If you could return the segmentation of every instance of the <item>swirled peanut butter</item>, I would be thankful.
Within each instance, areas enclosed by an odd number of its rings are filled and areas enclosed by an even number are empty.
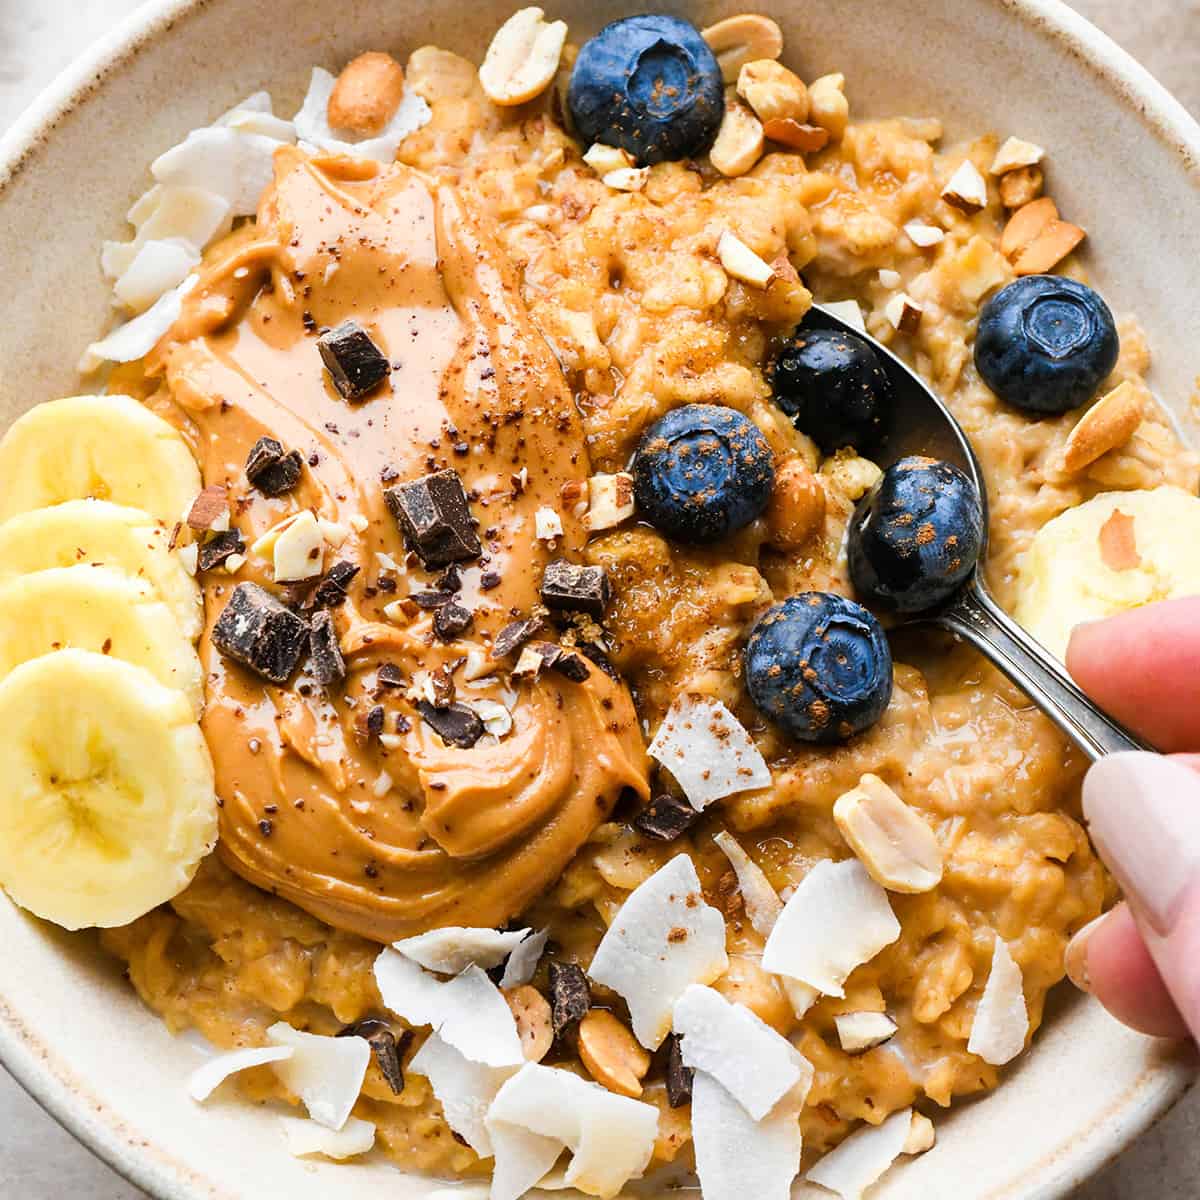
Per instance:
[[[626,687],[592,664],[580,683],[551,671],[517,681],[508,660],[480,678],[498,631],[537,606],[543,569],[552,557],[576,557],[586,534],[562,488],[585,481],[590,468],[580,420],[557,363],[526,314],[510,272],[488,231],[451,189],[436,189],[408,167],[311,158],[290,147],[277,154],[275,179],[252,222],[210,251],[180,320],[147,366],[164,384],[154,403],[177,412],[210,484],[227,486],[234,525],[245,536],[247,562],[236,573],[203,572],[209,627],[201,646],[208,695],[203,727],[215,761],[221,809],[220,855],[240,874],[337,926],[385,941],[440,925],[493,926],[516,914],[558,877],[625,787],[646,794],[646,762],[637,719]],[[332,609],[347,670],[344,684],[322,689],[304,666],[288,687],[272,686],[216,651],[211,630],[237,581],[254,581],[280,594],[268,549],[256,554],[253,544],[283,519],[305,508],[325,523],[324,570],[339,560],[360,567],[345,602]],[[448,468],[459,473],[483,544],[480,558],[459,564],[458,602],[474,614],[471,629],[447,642],[435,637],[432,614],[403,599],[439,586],[406,546],[384,499],[384,488]],[[351,317],[359,322],[392,363],[391,376],[364,400],[350,404],[336,390],[318,352],[318,333]],[[453,681],[458,702],[493,701],[510,709],[512,724],[463,747],[447,743],[421,716],[415,701],[436,682]],[[296,488],[274,499],[251,487],[244,474],[248,453],[263,435],[301,452],[306,464]],[[563,524],[555,545],[537,538],[536,513],[553,508]]]

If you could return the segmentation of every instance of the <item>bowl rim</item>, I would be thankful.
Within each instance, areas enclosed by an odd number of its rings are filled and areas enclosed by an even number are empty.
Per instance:
[[[69,1068],[13,1013],[0,993],[0,1064],[42,1109],[123,1178],[160,1200],[197,1200],[202,1195],[214,1195],[212,1184],[198,1177],[184,1178],[177,1163],[165,1162],[145,1140],[133,1136],[101,1101],[73,1084]],[[1060,43],[1091,75],[1137,115],[1149,133],[1178,158],[1180,167],[1200,188],[1200,125],[1154,76],[1107,35],[1062,0],[986,0],[1043,37]],[[182,18],[220,0],[146,0],[56,75],[0,138],[0,199],[19,175],[31,167],[61,121],[101,90],[107,78],[168,32]],[[1054,1157],[1052,1177],[1034,1191],[1039,1200],[1057,1200],[1107,1164],[1173,1107],[1190,1085],[1189,1071],[1149,1071],[1128,1098],[1129,1108],[1110,1143],[1086,1139],[1081,1147],[1062,1147]]]

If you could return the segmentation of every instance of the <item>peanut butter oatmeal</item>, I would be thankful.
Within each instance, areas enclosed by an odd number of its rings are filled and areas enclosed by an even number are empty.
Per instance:
[[[374,1050],[353,1112],[397,1165],[453,1178],[491,1173],[488,1134],[453,1117],[414,1057],[454,1038],[388,1003],[380,947],[434,931],[546,930],[546,948],[407,959],[439,989],[488,968],[509,1003],[523,1055],[657,1110],[650,1166],[706,1164],[692,1143],[691,1090],[727,1086],[755,1123],[794,1100],[807,1170],[854,1131],[915,1107],[913,1133],[955,1099],[990,1089],[1039,1026],[1069,938],[1117,895],[1080,822],[1081,756],[1015,686],[951,637],[908,629],[893,636],[880,716],[799,742],[751,701],[745,678],[747,634],[772,605],[817,592],[852,597],[845,541],[853,511],[885,467],[781,407],[771,367],[813,303],[856,301],[868,334],[909,361],[954,411],[982,462],[991,499],[987,580],[1006,609],[1026,595],[1023,561],[1044,525],[1102,493],[1198,488],[1200,469],[1145,384],[1150,348],[1133,318],[1119,319],[1120,352],[1088,416],[1013,408],[984,382],[971,357],[982,305],[1014,280],[1050,271],[1086,283],[1078,228],[1045,197],[1041,147],[989,135],[947,148],[936,118],[850,119],[853,79],[803,80],[781,65],[765,18],[741,16],[705,32],[719,72],[697,105],[703,150],[572,134],[579,48],[538,11],[506,25],[484,71],[452,51],[424,46],[400,65],[374,52],[353,61],[327,95],[325,125],[384,140],[406,105],[427,104],[427,119],[376,160],[341,142],[278,146],[254,215],[231,213],[190,274],[164,336],[115,371],[108,390],[132,395],[177,430],[200,466],[202,489],[176,534],[203,589],[203,729],[218,795],[219,841],[183,892],[101,938],[170,1030],[195,1029],[220,1049],[267,1046],[277,1021],[313,1034],[366,1037]],[[682,854],[699,876],[675,949],[700,954],[709,910],[724,918],[724,943],[684,981],[750,1012],[796,1051],[805,1094],[790,1076],[760,1112],[676,1032],[645,1036],[638,995],[592,964],[635,928],[626,901]],[[742,498],[767,478],[762,504],[710,537],[669,536],[650,511],[634,459],[684,406],[728,412]],[[833,862],[878,939],[824,988],[771,966],[782,930]],[[702,801],[651,741],[697,705],[735,780]],[[969,1050],[986,987],[986,1010],[1024,1008],[1012,1055]],[[300,1105],[302,1096],[268,1063],[238,1075],[246,1099]],[[580,1190],[614,1194],[580,1167]],[[999,995],[1011,965],[1018,994]]]

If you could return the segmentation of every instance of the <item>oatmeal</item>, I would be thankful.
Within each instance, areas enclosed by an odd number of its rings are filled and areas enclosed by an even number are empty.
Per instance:
[[[993,1086],[1039,1026],[1069,938],[1116,898],[1079,820],[1080,755],[1022,693],[966,646],[924,629],[885,634],[853,596],[845,542],[856,505],[895,479],[868,451],[886,416],[870,343],[838,333],[823,347],[803,333],[813,301],[846,307],[944,397],[980,456],[990,496],[988,584],[1010,610],[1028,593],[1022,571],[1039,529],[1106,492],[1197,491],[1200,467],[1146,387],[1147,339],[1124,317],[1083,382],[1047,375],[1040,392],[1005,403],[975,365],[981,308],[1018,279],[1086,280],[1073,252],[1084,235],[1044,195],[1043,148],[990,136],[947,149],[937,119],[852,120],[841,75],[806,83],[782,65],[766,18],[735,17],[703,35],[673,17],[636,17],[622,35],[712,66],[677,83],[697,95],[686,115],[643,121],[605,107],[603,35],[579,49],[533,9],[508,24],[484,69],[439,47],[356,59],[340,82],[316,72],[299,144],[275,147],[254,216],[221,229],[174,293],[163,329],[111,379],[177,430],[199,464],[203,484],[176,532],[205,597],[203,728],[219,798],[219,842],[181,894],[101,939],[171,1030],[194,1028],[221,1049],[282,1044],[274,1025],[368,1040],[373,1050],[354,1112],[398,1165],[453,1177],[491,1172],[497,1121],[536,1135],[553,1156],[519,1163],[535,1184],[567,1147],[567,1183],[606,1196],[645,1169],[679,1160],[721,1198],[729,1189],[701,1131],[743,1121],[752,1139],[772,1120],[800,1129],[805,1170],[861,1126],[926,1150],[929,1114]],[[828,673],[855,672],[856,703],[831,701],[805,657],[780,707],[777,662],[822,619],[840,628]],[[238,1075],[248,1099],[312,1106],[270,1062]],[[627,1133],[628,1162],[602,1164],[586,1153],[588,1121]],[[815,394],[803,392],[818,350],[839,363]],[[679,64],[669,54],[654,69],[670,83]],[[1058,405],[1068,383],[1088,394]]]

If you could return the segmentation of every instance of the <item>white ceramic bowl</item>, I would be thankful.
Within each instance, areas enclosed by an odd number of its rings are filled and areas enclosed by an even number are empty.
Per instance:
[[[1065,209],[1090,230],[1095,277],[1117,309],[1138,312],[1150,334],[1157,359],[1152,381],[1186,426],[1196,419],[1187,405],[1200,365],[1194,334],[1194,266],[1200,259],[1200,129],[1152,78],[1092,27],[1055,0],[838,0],[822,4],[759,0],[668,6],[703,24],[743,8],[769,12],[784,25],[789,60],[809,78],[834,69],[846,72],[855,113],[941,115],[951,135],[988,130],[1017,133],[1050,147],[1053,190]],[[284,107],[298,99],[314,61],[332,68],[367,47],[406,52],[430,41],[477,57],[514,0],[428,3],[412,0],[152,0],[65,74],[0,143],[0,256],[7,282],[0,331],[0,418],[6,423],[30,405],[78,389],[73,363],[102,323],[109,297],[97,265],[100,239],[117,235],[125,209],[147,183],[146,166],[156,154],[254,89],[268,86]],[[87,938],[66,936],[19,914],[0,895],[0,1059],[57,1118],[117,1169],[156,1196],[178,1200],[336,1200],[380,1192],[427,1200],[444,1185],[400,1176],[383,1161],[345,1167],[296,1161],[285,1154],[272,1114],[234,1101],[194,1107],[182,1085],[197,1056],[185,1040],[172,1039]],[[1054,997],[1045,1029],[999,1090],[940,1121],[937,1149],[891,1173],[875,1196],[944,1200],[1059,1197],[1100,1166],[1170,1105],[1193,1075],[1190,1056],[1122,1030],[1094,1004],[1065,995]],[[576,37],[615,17],[654,4],[558,0],[547,7],[569,20]],[[441,1194],[462,1200],[482,1193],[473,1185]]]

